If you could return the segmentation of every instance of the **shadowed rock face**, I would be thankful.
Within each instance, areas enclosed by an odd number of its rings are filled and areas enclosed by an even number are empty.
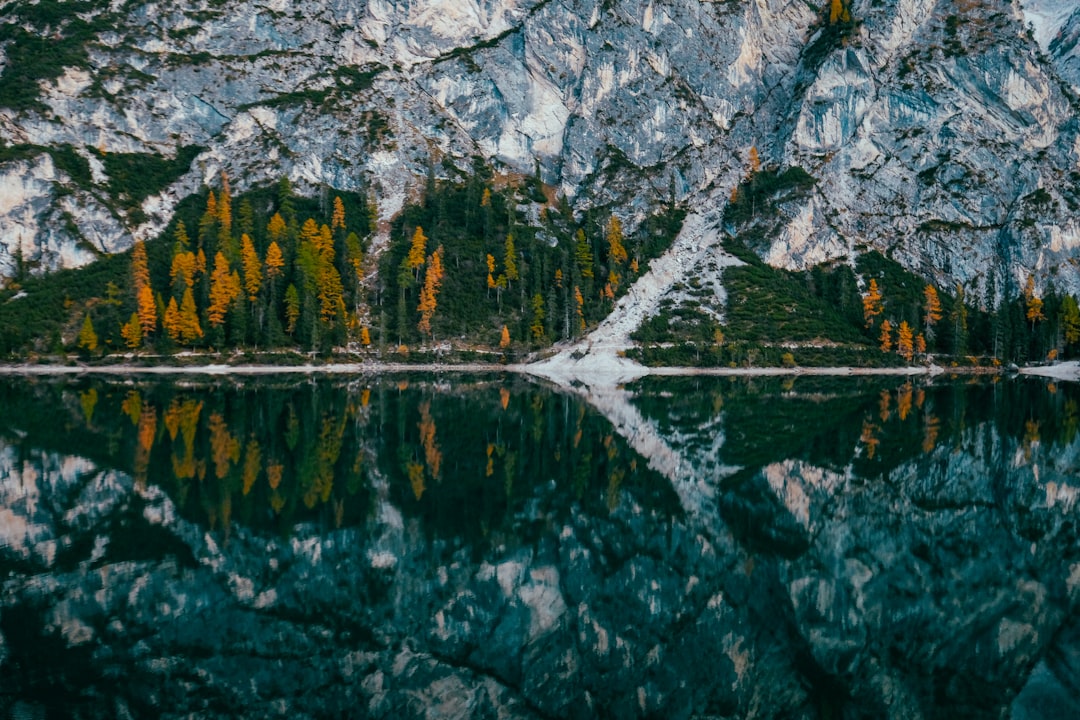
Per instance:
[[[0,13],[21,47],[40,37],[57,44],[60,65],[33,64],[12,44],[0,58],[0,141],[22,148],[0,159],[0,275],[11,275],[17,248],[44,268],[80,265],[160,231],[181,199],[226,170],[239,189],[287,175],[301,188],[371,189],[382,220],[396,213],[418,188],[433,154],[464,170],[479,155],[511,173],[540,173],[582,209],[611,206],[634,223],[658,197],[673,192],[697,214],[721,208],[747,169],[749,149],[756,148],[765,166],[800,166],[818,181],[813,191],[779,209],[783,223],[762,255],[776,265],[801,268],[875,246],[948,287],[959,280],[980,298],[993,275],[995,292],[1018,288],[1032,269],[1042,282],[1058,268],[1057,289],[1080,289],[1072,258],[1080,244],[1075,194],[1078,18],[1048,0],[974,2],[913,0],[849,3],[853,24],[839,29],[811,4],[760,0],[754,2],[533,0],[387,2],[352,0],[109,3],[86,0],[78,3],[8,3]],[[154,189],[136,213],[109,183],[108,169],[97,151],[174,157],[182,146],[205,148],[180,177]],[[58,167],[49,152],[81,154],[89,168]]]
[[[642,423],[657,423],[670,452],[686,452],[710,493],[675,495],[655,473],[620,483],[606,476],[636,456],[578,400],[515,386],[502,432],[522,424],[524,442],[544,445],[543,454],[571,451],[575,425],[585,431],[574,451],[593,452],[590,478],[551,476],[540,462],[504,480],[502,461],[519,447],[506,436],[492,455],[497,482],[456,505],[449,489],[474,482],[464,473],[470,442],[451,440],[443,409],[476,410],[468,390],[380,393],[349,428],[369,428],[363,511],[335,523],[335,500],[275,532],[252,504],[266,479],[231,492],[231,521],[223,517],[212,454],[224,431],[240,436],[244,418],[223,410],[206,439],[207,475],[186,491],[165,474],[155,484],[156,451],[167,450],[167,419],[145,466],[127,467],[136,423],[108,424],[110,390],[103,385],[89,424],[69,405],[70,444],[89,448],[93,460],[61,452],[30,418],[5,418],[0,429],[0,664],[5,678],[0,710],[33,716],[53,710],[80,717],[167,716],[568,717],[1061,717],[1075,714],[1080,635],[1076,621],[1080,560],[1075,516],[1080,445],[1076,438],[1074,388],[1049,393],[1040,383],[1004,387],[928,386],[907,406],[904,387],[738,389],[725,381],[697,381],[697,390],[645,379],[631,389]],[[422,493],[380,453],[398,454],[384,437],[412,431],[391,419],[419,402],[438,427],[443,468]],[[480,533],[468,528],[477,506],[493,502],[509,481],[519,486],[505,523],[488,514]],[[79,396],[8,387],[4,401],[61,399]],[[322,387],[306,400],[333,428],[333,404]],[[160,388],[142,393],[142,418],[169,396]],[[186,388],[172,397],[201,400],[217,415],[215,395]],[[258,437],[263,453],[272,453],[273,433]],[[880,410],[883,391],[892,397],[888,419]],[[113,438],[94,451],[83,438]],[[723,458],[702,466],[707,446]],[[336,475],[335,494],[351,475]]]

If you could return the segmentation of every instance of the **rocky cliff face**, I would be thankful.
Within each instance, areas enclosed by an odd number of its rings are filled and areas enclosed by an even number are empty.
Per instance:
[[[789,1],[603,0],[310,0],[203,0],[197,3],[83,0],[4,3],[0,94],[0,137],[9,147],[0,166],[0,274],[11,274],[17,249],[44,268],[77,265],[159,231],[180,199],[224,171],[241,187],[287,175],[301,187],[368,188],[386,219],[415,191],[432,158],[465,168],[475,155],[494,161],[506,172],[540,172],[580,209],[605,205],[630,218],[656,198],[673,192],[698,212],[722,209],[755,147],[766,165],[802,167],[818,181],[813,193],[781,209],[785,221],[764,254],[774,264],[798,268],[876,247],[941,282],[964,282],[971,297],[1016,286],[1030,272],[1073,290],[1080,287],[1073,261],[1080,244],[1077,129],[1080,16],[1055,0],[853,0],[850,24],[829,25],[825,8]],[[172,176],[138,178],[137,193],[110,175],[109,156],[173,158],[186,147],[199,153]],[[55,49],[43,64],[26,49],[45,38]]]

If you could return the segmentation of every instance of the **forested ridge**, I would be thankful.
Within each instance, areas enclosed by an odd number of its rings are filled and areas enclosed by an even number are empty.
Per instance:
[[[629,234],[613,209],[596,209],[579,218],[536,177],[502,177],[478,161],[471,172],[437,182],[433,167],[419,197],[390,223],[388,245],[375,253],[373,211],[365,194],[323,191],[312,199],[296,195],[288,180],[233,196],[228,177],[184,201],[162,236],[84,268],[35,278],[20,265],[16,279],[0,292],[0,352],[9,359],[77,352],[84,359],[129,352],[154,357],[186,351],[223,353],[284,350],[403,359],[438,356],[508,358],[582,336],[612,309],[615,301],[673,241],[686,211],[671,200],[659,198],[645,221]],[[780,172],[753,164],[726,211],[727,249],[747,264],[723,271],[727,300],[722,317],[708,307],[710,298],[692,275],[681,305],[668,300],[633,335],[639,346],[630,353],[647,364],[748,365],[902,364],[942,358],[955,364],[987,365],[1072,356],[1080,339],[1080,311],[1075,298],[1048,287],[1040,295],[1031,279],[1012,299],[990,285],[982,297],[970,297],[963,286],[939,288],[875,251],[864,251],[853,264],[835,263],[800,273],[777,269],[762,262],[754,249],[773,228],[780,203],[813,186],[813,179],[797,167]]]
[[[549,192],[535,177],[506,181],[479,164],[475,174],[439,184],[431,176],[419,202],[410,205],[392,222],[389,245],[377,258],[372,250],[373,225],[367,199],[360,194],[323,192],[316,199],[297,196],[287,180],[233,197],[228,178],[184,202],[164,235],[85,269],[33,278],[24,268],[0,295],[0,352],[12,359],[27,354],[77,352],[87,358],[115,352],[172,353],[183,350],[214,351],[285,349],[408,354],[447,345],[511,354],[579,336],[608,312],[619,295],[671,241],[681,225],[683,210],[662,202],[635,235],[625,236],[618,216],[599,212],[576,222],[566,204],[549,200]]]

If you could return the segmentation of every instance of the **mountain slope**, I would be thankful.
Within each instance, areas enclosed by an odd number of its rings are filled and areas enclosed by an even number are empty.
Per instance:
[[[1080,287],[1073,263],[1080,237],[1077,225],[1077,16],[1048,1],[901,0],[850,3],[850,21],[829,22],[827,7],[763,0],[747,3],[562,1],[414,2],[204,0],[200,3],[43,0],[0,5],[4,41],[0,96],[0,275],[12,275],[18,253],[42,269],[83,264],[163,229],[178,201],[227,171],[239,189],[287,175],[307,193],[324,186],[370,193],[384,222],[417,194],[432,158],[440,175],[482,156],[513,172],[539,172],[580,210],[606,206],[634,223],[650,198],[673,193],[699,213],[714,214],[746,172],[752,147],[765,165],[802,167],[818,181],[812,194],[783,210],[786,222],[759,252],[772,264],[797,269],[875,247],[942,284],[965,283],[970,298],[1018,289],[1030,271],[1066,290]],[[154,165],[176,172],[125,172]]]

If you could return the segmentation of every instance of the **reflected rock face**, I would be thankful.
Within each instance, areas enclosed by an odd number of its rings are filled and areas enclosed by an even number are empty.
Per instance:
[[[198,422],[188,421],[195,477],[179,484],[171,458],[189,442],[164,419],[141,438],[129,388],[99,387],[91,421],[79,399],[85,389],[5,387],[7,406],[67,408],[71,435],[50,439],[25,412],[0,426],[0,664],[5,678],[0,710],[20,716],[198,715],[204,717],[918,717],[963,716],[1061,717],[1075,715],[1080,652],[1080,556],[1074,503],[1080,444],[1061,409],[1072,389],[927,387],[908,412],[881,419],[881,392],[904,395],[905,387],[786,388],[783,395],[727,384],[704,393],[643,382],[622,397],[665,443],[665,453],[686,453],[687,482],[711,486],[710,494],[680,495],[597,413],[573,398],[514,383],[504,409],[497,381],[448,389],[426,384],[296,388],[141,388],[140,409],[204,402]],[[320,457],[286,441],[293,411],[329,470],[309,512],[291,474]],[[245,491],[250,444],[288,469],[272,489],[265,459]],[[838,399],[848,408],[785,438],[783,428]],[[655,421],[664,403],[679,427]],[[933,444],[925,443],[927,426],[938,427]],[[774,441],[742,437],[752,428]],[[463,410],[475,423],[449,422]],[[218,479],[213,454],[226,461]]]

